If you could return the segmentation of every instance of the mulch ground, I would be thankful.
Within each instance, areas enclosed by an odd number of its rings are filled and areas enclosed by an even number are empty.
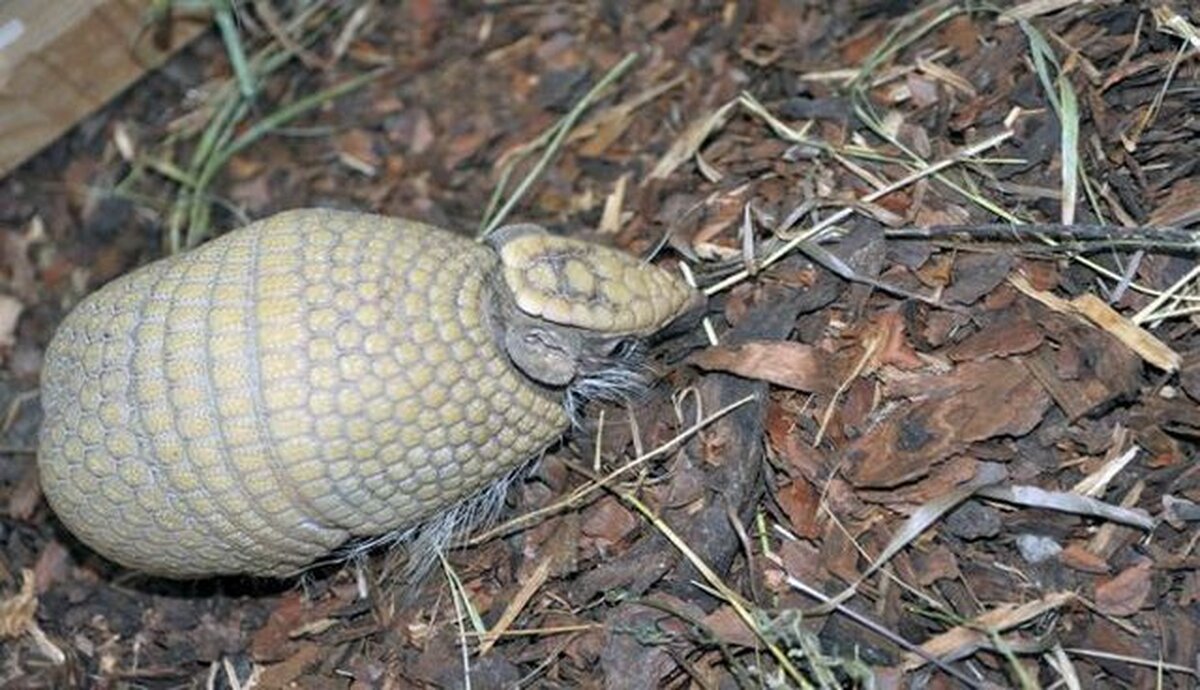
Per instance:
[[[1200,14],[1191,2],[1010,2],[1014,15],[965,11],[964,3],[640,2],[464,4],[425,0],[324,6],[306,22],[272,2],[243,2],[242,39],[248,50],[283,53],[232,129],[234,137],[274,123],[219,163],[206,188],[183,174],[233,77],[225,45],[213,31],[1,182],[0,407],[0,685],[16,688],[354,688],[493,687],[1195,687],[1200,681],[1200,330],[1195,244],[1183,230],[1200,222]],[[101,560],[59,526],[36,486],[37,383],[44,349],[58,320],[86,293],[190,237],[193,241],[289,207],[329,206],[387,213],[474,233],[497,187],[531,171],[548,132],[630,53],[637,59],[591,102],[510,216],[688,266],[710,296],[708,327],[672,341],[661,384],[629,406],[600,407],[516,485],[500,520],[448,555],[459,590],[439,570],[421,588],[391,579],[398,553],[322,572],[300,583],[224,580],[177,584],[143,577]],[[283,121],[279,110],[364,75],[363,80]],[[1025,222],[1103,227],[1020,231]]]

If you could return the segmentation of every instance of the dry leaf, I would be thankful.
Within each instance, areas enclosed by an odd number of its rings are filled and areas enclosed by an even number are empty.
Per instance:
[[[262,672],[258,679],[259,684],[264,688],[271,687],[277,688],[290,687],[296,680],[306,676],[311,668],[326,654],[323,650],[321,645],[314,643],[304,643],[299,650],[284,661],[263,667]]]
[[[1009,282],[1020,291],[1055,311],[1084,317],[1093,324],[1110,334],[1147,362],[1167,372],[1173,372],[1179,370],[1182,360],[1181,356],[1156,337],[1124,317],[1094,295],[1087,293],[1068,301],[1048,292],[1037,290],[1021,275],[1010,277]]]
[[[796,479],[786,486],[779,489],[777,493],[777,499],[780,506],[789,519],[789,523],[793,533],[803,538],[815,538],[820,535],[821,529],[817,521],[819,506],[819,496],[810,483],[802,479]]]
[[[692,121],[658,162],[648,176],[647,180],[665,179],[680,165],[696,154],[704,142],[713,131],[723,126],[738,102],[736,98],[719,108]]]
[[[1050,397],[1026,369],[1007,359],[991,359],[961,364],[948,374],[938,373],[924,374],[888,382],[887,397],[916,397],[920,401],[899,407],[888,418],[850,445],[845,452],[847,478],[858,487],[881,488],[894,487],[924,476],[940,461],[962,451],[967,444],[999,436],[1022,436],[1037,426],[1050,405]]]
[[[835,364],[832,357],[806,344],[788,341],[755,341],[740,345],[714,347],[693,354],[687,361],[706,370],[725,371],[742,377],[765,381],[773,384],[806,392],[833,391],[837,385],[837,370],[841,368]]]
[[[1033,601],[1022,604],[1003,604],[973,619],[965,625],[955,627],[928,640],[920,647],[929,655],[946,660],[962,659],[992,644],[987,631],[1002,632],[1023,624],[1049,611],[1060,608],[1075,599],[1075,594],[1068,592],[1055,592]],[[911,653],[905,655],[904,668],[909,671],[922,667],[927,663],[925,658]]]
[[[1058,560],[1068,567],[1084,572],[1096,574],[1107,574],[1110,570],[1108,563],[1104,558],[1088,550],[1084,545],[1077,543],[1070,543],[1059,553]]]
[[[908,343],[905,333],[906,329],[903,317],[897,311],[887,311],[876,317],[870,327],[874,336],[880,338],[881,346],[875,350],[872,364],[867,370],[872,371],[883,365],[890,364],[902,369],[918,369],[924,367],[925,363]]]
[[[1095,603],[1097,610],[1105,614],[1118,617],[1126,617],[1135,614],[1145,605],[1152,590],[1152,582],[1151,578],[1153,563],[1148,559],[1144,559],[1138,563],[1124,570],[1114,577],[1097,585],[1095,592]]]
[[[22,574],[22,585],[20,591],[12,596],[0,602],[0,639],[10,640],[18,638],[36,625],[35,619],[38,603],[35,590],[35,579],[34,572],[30,569],[23,569]]]
[[[726,605],[719,608],[707,616],[703,622],[716,638],[728,644],[750,647],[756,647],[759,643],[758,638],[731,606]]]
[[[10,348],[16,343],[16,330],[19,319],[24,307],[20,301],[11,295],[0,294],[0,348]]]

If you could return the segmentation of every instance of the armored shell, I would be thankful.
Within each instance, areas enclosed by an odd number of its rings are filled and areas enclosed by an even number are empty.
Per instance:
[[[226,235],[192,252],[153,263],[113,282],[83,301],[62,323],[47,351],[41,391],[45,414],[38,459],[44,493],[66,527],[102,554],[132,568],[175,578],[237,573],[277,575],[291,573],[354,537],[376,535],[412,526],[476,492],[552,443],[568,425],[560,392],[538,385],[516,369],[504,350],[489,304],[504,283],[495,250],[440,229],[404,220],[325,210],[285,212]]]

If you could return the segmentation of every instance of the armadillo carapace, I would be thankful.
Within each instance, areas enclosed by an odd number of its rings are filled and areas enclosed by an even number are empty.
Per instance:
[[[237,230],[188,253],[155,262],[114,281],[84,300],[65,319],[47,350],[41,392],[45,414],[37,457],[44,493],[66,527],[98,552],[126,566],[167,577],[194,577],[224,574],[285,575],[353,539],[413,527],[473,495],[555,441],[569,425],[563,398],[574,383],[596,372],[617,341],[649,335],[698,303],[697,293],[671,274],[612,249],[546,234],[534,226],[509,226],[487,245],[417,222],[363,214],[311,209],[285,212]]]

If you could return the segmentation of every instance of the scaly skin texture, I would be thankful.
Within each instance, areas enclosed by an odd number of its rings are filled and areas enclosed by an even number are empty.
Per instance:
[[[504,277],[522,311],[554,323],[599,331],[644,334],[654,331],[675,317],[680,307],[693,299],[693,292],[688,286],[670,274],[641,264],[632,257],[603,247],[578,240],[539,234],[527,234],[505,243],[500,251]]]
[[[609,306],[642,314],[624,325],[580,318],[564,326],[518,310],[524,288],[509,286],[495,250],[440,229],[403,220],[353,213],[311,209],[283,213],[235,231],[192,252],[156,262],[119,279],[87,298],[65,319],[48,348],[42,382],[43,423],[38,459],[44,493],[66,527],[101,554],[134,569],[175,578],[225,574],[288,575],[352,539],[411,528],[471,496],[553,443],[568,426],[562,387],[547,386],[537,370],[541,361],[572,362],[594,337],[646,332],[696,303],[697,295],[680,283],[663,294],[637,292]],[[581,275],[577,265],[557,287],[581,295],[621,261],[647,272],[654,286],[676,280],[615,250],[597,250],[594,276]],[[550,240],[544,251],[561,251],[567,240]]]

